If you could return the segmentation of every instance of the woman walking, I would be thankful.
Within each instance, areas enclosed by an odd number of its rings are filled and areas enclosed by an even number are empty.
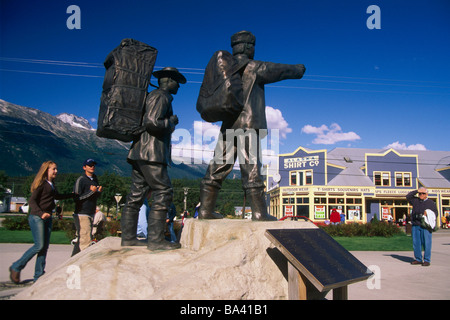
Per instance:
[[[57,166],[55,162],[51,161],[46,161],[41,166],[31,186],[31,190],[32,194],[29,200],[30,212],[28,219],[34,241],[34,245],[24,253],[22,257],[11,265],[9,269],[10,273],[10,278],[15,284],[20,283],[20,272],[33,257],[37,254],[34,277],[34,281],[44,274],[47,252],[49,244],[52,227],[52,212],[55,207],[55,199],[58,200],[73,198],[73,194],[67,194],[63,195],[58,193],[54,184],[54,180],[57,174]]]

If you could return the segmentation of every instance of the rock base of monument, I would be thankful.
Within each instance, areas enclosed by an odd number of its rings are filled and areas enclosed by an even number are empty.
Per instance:
[[[205,220],[187,219],[181,237],[182,248],[170,251],[151,252],[145,247],[121,247],[120,238],[110,236],[67,260],[64,264],[40,278],[37,282],[17,295],[13,299],[56,299],[60,300],[85,299],[134,299],[233,300],[245,299],[254,300],[288,299],[287,262],[283,255],[276,249],[264,235],[267,229],[317,228],[314,224],[305,221],[261,222],[228,219],[218,220]]]

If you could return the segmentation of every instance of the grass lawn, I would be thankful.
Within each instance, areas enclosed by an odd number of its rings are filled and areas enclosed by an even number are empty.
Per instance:
[[[404,234],[388,237],[390,238],[380,237],[334,237],[334,239],[349,251],[412,251],[412,240],[411,236],[407,236]],[[0,228],[0,243],[33,243],[31,231],[11,231],[4,228]],[[51,235],[51,244],[70,244],[70,240],[64,231],[53,231]]]
[[[402,234],[389,237],[332,237],[345,248],[350,251],[412,251],[412,237]]]
[[[0,243],[34,243],[31,231],[23,231],[19,230],[13,231],[7,230],[4,228],[0,228]],[[71,239],[68,239],[65,231],[54,231],[51,233],[50,244],[70,244]]]

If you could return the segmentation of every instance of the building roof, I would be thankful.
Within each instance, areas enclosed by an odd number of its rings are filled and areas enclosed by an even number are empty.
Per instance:
[[[417,155],[418,158],[419,180],[421,184],[428,188],[450,188],[450,181],[440,174],[439,170],[450,168],[450,151],[430,151],[406,150],[384,149],[368,149],[346,148],[337,148],[328,152],[326,163],[344,168],[338,175],[327,183],[331,186],[374,186],[372,180],[367,176],[363,170],[366,164],[366,154],[384,154],[392,150],[401,155]]]

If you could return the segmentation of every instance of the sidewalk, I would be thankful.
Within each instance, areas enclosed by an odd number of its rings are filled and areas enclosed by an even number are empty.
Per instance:
[[[440,230],[433,234],[433,240],[431,266],[427,267],[409,265],[413,258],[413,251],[396,251],[390,252],[368,251],[356,251],[350,252],[374,272],[375,276],[368,280],[349,285],[348,290],[348,300],[450,300],[450,280],[448,273],[450,262],[450,230]],[[21,278],[25,283],[18,286],[10,282],[8,267],[16,260],[29,248],[32,244],[0,244],[0,299],[7,299],[32,284],[35,257],[22,272]],[[46,270],[51,271],[71,257],[72,245],[50,245],[48,253]],[[332,299],[331,291],[326,298]]]
[[[364,251],[355,251],[350,252],[369,268],[374,271],[375,275],[367,281],[351,284],[348,288],[348,296],[349,300],[446,300],[450,299],[450,279],[448,276],[448,272],[450,265],[450,230],[440,230],[432,234],[432,245],[431,266],[425,267],[410,264],[413,260],[413,251],[400,251],[386,252]],[[331,295],[326,297],[331,299]]]
[[[16,285],[11,282],[9,278],[9,268],[13,262],[19,259],[27,249],[28,250],[33,244],[16,244],[0,243],[0,300],[5,299],[12,295],[16,294],[33,283],[34,268],[36,259],[36,257],[33,258],[21,272],[21,278],[22,284]],[[69,259],[72,253],[73,245],[57,245],[51,244],[48,251],[46,262],[46,272],[50,271],[56,268],[68,259]]]

